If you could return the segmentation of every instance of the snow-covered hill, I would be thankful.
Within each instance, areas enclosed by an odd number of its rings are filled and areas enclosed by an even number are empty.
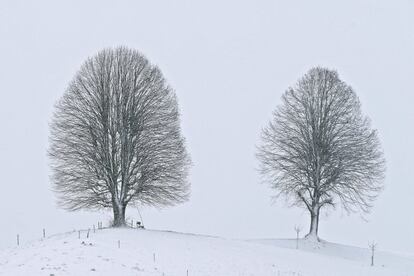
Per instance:
[[[300,250],[295,249],[296,240],[259,240],[241,241],[205,236],[162,231],[130,229],[124,229],[108,229],[98,230],[86,239],[86,232],[82,232],[80,239],[77,232],[55,235],[39,241],[0,251],[0,275],[122,275],[193,276],[198,275],[229,276],[233,275],[284,276],[303,276],[344,275],[348,276],[367,275],[407,276],[414,275],[414,257],[404,256],[378,251],[375,267],[369,266],[370,257],[369,252],[365,249],[324,242],[318,246],[305,240],[300,241]]]

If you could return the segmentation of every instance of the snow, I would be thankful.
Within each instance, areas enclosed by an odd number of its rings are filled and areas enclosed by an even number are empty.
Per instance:
[[[376,266],[370,267],[370,254],[368,249],[353,247],[326,242],[316,243],[306,240],[300,240],[299,250],[295,249],[296,240],[252,240],[246,241],[164,231],[122,228],[91,231],[90,237],[86,239],[86,231],[82,232],[80,240],[77,231],[51,236],[43,239],[0,251],[0,275],[130,275],[185,276],[202,275],[227,276],[236,275],[283,276],[366,275],[384,275],[403,276],[414,275],[414,256],[378,251],[376,257]]]

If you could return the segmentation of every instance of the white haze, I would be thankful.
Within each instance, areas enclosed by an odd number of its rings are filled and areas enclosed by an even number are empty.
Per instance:
[[[108,221],[110,213],[68,213],[56,207],[54,194],[51,190],[47,155],[49,124],[55,103],[84,60],[104,47],[123,45],[138,49],[159,66],[178,95],[182,118],[183,130],[194,165],[191,171],[192,195],[188,203],[172,208],[161,210],[142,208],[146,227],[240,238],[294,237],[294,224],[303,224],[304,234],[308,227],[308,215],[304,210],[286,207],[283,202],[271,203],[272,190],[260,183],[254,149],[259,142],[261,128],[268,122],[284,91],[312,66],[319,65],[337,69],[341,77],[355,89],[362,102],[363,112],[371,117],[374,127],[378,129],[387,160],[386,188],[376,202],[372,213],[363,217],[357,214],[348,216],[339,208],[321,220],[320,237],[329,241],[366,247],[369,240],[376,240],[382,249],[414,252],[414,236],[412,166],[414,162],[413,99],[412,81],[414,74],[414,3],[409,1],[130,1],[2,1],[0,6],[0,211],[0,248],[14,244],[17,232],[25,240],[40,237],[43,227],[49,232],[60,232],[91,225],[98,220]],[[130,209],[128,215],[136,219],[138,215],[136,209]]]

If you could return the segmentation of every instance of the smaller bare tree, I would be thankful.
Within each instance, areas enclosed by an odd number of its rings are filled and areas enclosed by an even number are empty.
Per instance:
[[[273,118],[262,133],[262,144],[258,149],[258,156],[260,163],[260,171],[265,181],[269,183],[276,192],[276,196],[283,197],[292,205],[308,209],[310,217],[310,226],[307,238],[318,240],[319,219],[321,210],[339,205],[349,212],[363,211],[368,212],[382,188],[382,184],[385,174],[385,162],[377,131],[371,127],[370,119],[361,112],[361,104],[354,90],[341,79],[336,71],[319,67],[312,69],[299,80],[295,86],[290,88],[284,93],[281,103],[273,113]]]
[[[299,225],[295,225],[294,229],[296,233],[296,249],[300,248],[299,247],[299,236],[302,229],[303,228]]]
[[[369,247],[371,251],[371,266],[374,266],[374,260],[375,252],[377,248],[377,243],[374,241],[373,241],[369,243]]]

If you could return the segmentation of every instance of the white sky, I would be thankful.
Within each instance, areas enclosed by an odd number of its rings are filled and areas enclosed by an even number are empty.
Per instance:
[[[48,128],[54,104],[84,60],[104,47],[123,45],[138,49],[160,67],[179,97],[183,130],[194,165],[191,172],[192,196],[188,203],[166,210],[143,209],[146,227],[216,235],[238,238],[294,237],[294,224],[302,224],[306,233],[308,226],[308,214],[303,210],[287,207],[282,203],[271,204],[271,189],[260,183],[255,156],[255,147],[259,142],[261,128],[267,124],[284,91],[312,66],[319,65],[337,69],[341,77],[356,90],[363,104],[363,112],[372,118],[374,127],[378,128],[387,160],[386,189],[376,202],[372,213],[363,220],[359,214],[348,216],[339,209],[320,222],[320,237],[330,241],[366,247],[369,240],[377,240],[380,248],[414,252],[414,209],[412,175],[414,160],[413,120],[414,116],[412,82],[414,75],[414,2],[404,1],[219,1],[115,1],[44,1],[0,1],[0,187],[1,195],[0,248],[15,243],[15,234],[20,233],[23,240],[40,236],[43,226],[51,233],[89,226],[99,219],[107,221],[111,216],[101,213],[70,213],[57,209],[48,176],[49,172],[46,150],[48,146]],[[129,216],[137,218],[137,210],[130,210]]]

